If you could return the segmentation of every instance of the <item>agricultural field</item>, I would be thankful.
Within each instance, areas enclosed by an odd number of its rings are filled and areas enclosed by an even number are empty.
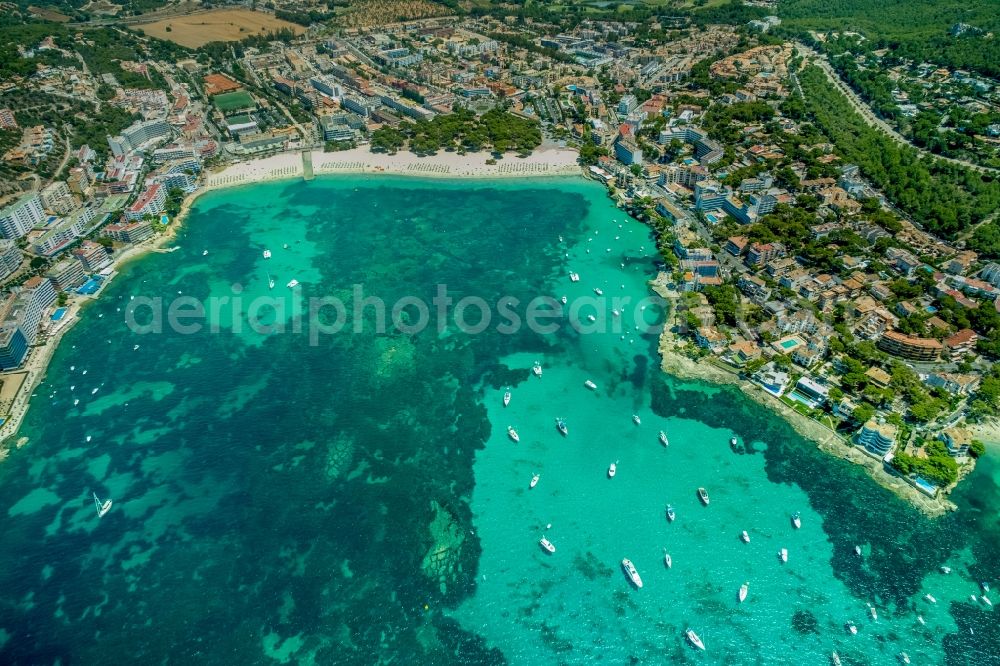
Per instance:
[[[147,35],[161,39],[168,40],[189,48],[197,48],[214,41],[237,41],[253,35],[264,34],[283,29],[291,30],[296,34],[304,33],[305,28],[265,13],[242,9],[217,9],[134,26]]]

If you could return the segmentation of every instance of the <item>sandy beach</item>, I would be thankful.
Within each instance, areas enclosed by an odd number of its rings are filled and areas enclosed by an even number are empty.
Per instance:
[[[719,365],[709,358],[695,361],[681,350],[688,343],[679,339],[673,332],[677,328],[675,297],[662,286],[663,281],[659,278],[650,282],[651,288],[671,303],[670,315],[661,334],[659,345],[662,371],[679,378],[737,386],[746,397],[778,414],[787,421],[798,434],[814,443],[823,451],[864,467],[873,480],[915,506],[928,516],[938,517],[958,508],[940,492],[936,498],[931,498],[916,489],[899,476],[888,472],[880,459],[873,458],[826,426],[796,411],[755,384],[743,378],[735,371]]]

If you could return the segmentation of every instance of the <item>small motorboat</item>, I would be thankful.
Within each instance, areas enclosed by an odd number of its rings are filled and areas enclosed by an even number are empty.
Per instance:
[[[780,559],[782,563],[787,563],[788,559],[788,551],[786,548],[782,548],[779,552],[779,559]]]
[[[598,295],[598,296],[602,296],[603,295],[603,291],[599,288],[594,288],[594,293]]]
[[[542,367],[539,362],[535,362],[532,368],[532,371],[535,376],[540,377],[542,376]]]
[[[580,279],[579,273],[571,272],[569,275],[571,282],[578,282]]]
[[[741,534],[741,540],[745,543],[750,543],[750,537],[747,531],[745,529]]]
[[[283,243],[283,249],[287,249],[286,250],[290,248],[289,244],[285,243],[284,245]]]
[[[984,581],[980,582],[980,586],[983,592],[987,593],[991,590],[989,583]]]
[[[293,288],[298,287],[300,283],[296,280],[298,279],[293,279],[288,282],[286,286],[289,288]]]
[[[133,351],[139,350],[140,346],[139,344],[135,344],[133,348]]]
[[[704,487],[698,487],[697,492],[698,496],[703,505],[707,506],[711,503],[707,492]]]
[[[941,565],[940,570],[942,574],[950,574],[952,570],[951,569],[950,567],[946,566],[942,566]]]
[[[869,602],[867,606],[869,610],[869,614],[873,621],[878,621],[878,616],[877,611],[873,605]]]
[[[617,465],[617,461],[610,464],[609,468],[607,473],[609,478],[614,478],[616,474]]]
[[[74,399],[73,405],[75,406],[79,404],[80,400],[78,399]]]
[[[978,598],[976,594],[970,594],[970,601],[974,603],[978,601]]]
[[[557,430],[564,436],[568,436],[568,428],[564,420],[560,418],[556,418],[556,424]]]
[[[982,594],[981,599],[987,606],[992,608],[993,605],[991,600],[987,597],[983,595]]]
[[[792,515],[791,519],[793,526],[797,529],[801,528],[801,518],[800,513],[797,512]]]
[[[634,414],[633,413],[632,420],[635,425],[641,425],[641,420],[639,416],[640,415]]]
[[[586,380],[584,384],[587,388],[592,390],[596,390],[597,388],[596,384],[592,381],[588,379],[589,380]]]
[[[862,549],[860,545],[856,545],[854,549],[856,555],[860,557],[861,555],[862,557]]]
[[[838,653],[836,651],[832,651],[830,659],[833,666],[841,666],[842,663]]]
[[[848,621],[846,625],[848,631],[853,635],[857,635],[858,631],[857,627],[853,621]]]
[[[630,581],[636,588],[640,589],[644,586],[641,578],[633,564],[629,559],[626,558],[622,560],[622,567]]]
[[[509,405],[511,398],[511,392],[507,390],[504,394],[503,399],[503,404],[505,407]]]
[[[91,435],[87,435],[86,438],[86,442],[88,443],[92,440],[92,436]]]
[[[530,483],[529,484],[529,488],[533,488],[537,485],[540,478],[540,474],[534,474],[531,479]]]
[[[510,439],[516,443],[519,442],[519,436],[513,426],[508,426],[507,432]]]
[[[925,625],[926,624],[924,618],[923,619],[922,615],[918,615],[918,621],[921,625]]]
[[[97,393],[99,389],[99,387],[92,389],[91,393],[92,395]]]
[[[733,436],[730,440],[730,446],[732,447],[736,447],[738,443],[737,437]]]
[[[669,522],[674,522],[676,515],[674,508],[668,504],[666,508],[666,516]]]
[[[612,309],[612,315],[615,317],[619,317],[621,313],[620,312],[620,311],[616,309]]]
[[[746,599],[748,593],[749,583],[748,581],[743,583],[739,590],[738,597],[740,604]]]
[[[704,651],[706,649],[704,644],[700,638],[692,629],[688,628],[685,633],[687,638],[691,643],[694,646],[699,649]]]
[[[209,252],[208,251],[206,248],[205,250],[203,250],[202,256],[207,256]]]
[[[264,259],[270,259],[272,255],[270,250],[268,249],[264,249],[262,254]]]
[[[672,559],[670,555],[666,551],[666,549],[664,549],[664,563],[667,568],[672,568]]]
[[[932,603],[936,604],[937,602],[936,598],[932,595],[930,593],[926,593],[924,599],[930,603]]]
[[[910,658],[906,652],[900,652],[898,656],[899,659],[901,663],[906,664],[910,664],[911,662]]]
[[[543,536],[539,542],[540,546],[547,552],[551,554],[555,552],[556,548],[547,538]]]
[[[665,447],[669,447],[669,442],[667,436],[665,432],[661,430],[659,433],[658,438],[661,444]]]
[[[596,317],[593,315],[587,315],[587,320],[592,323],[595,322],[596,322]]]

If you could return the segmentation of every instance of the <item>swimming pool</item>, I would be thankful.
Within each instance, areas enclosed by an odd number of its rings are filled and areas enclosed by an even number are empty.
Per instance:
[[[76,290],[77,293],[83,295],[92,295],[101,287],[102,280],[99,276],[94,276]]]
[[[56,309],[51,316],[51,320],[54,322],[61,320],[65,315],[67,308],[63,307],[59,307],[61,308]]]
[[[784,340],[779,343],[781,347],[787,350],[795,347],[800,344],[798,340],[792,339],[787,339],[789,340]]]

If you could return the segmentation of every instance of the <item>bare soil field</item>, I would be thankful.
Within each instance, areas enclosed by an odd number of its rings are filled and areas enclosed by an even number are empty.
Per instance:
[[[277,31],[284,28],[291,29],[298,35],[305,31],[304,27],[276,18],[269,14],[243,9],[218,9],[172,18],[166,18],[155,22],[133,26],[150,36],[171,41],[189,48],[196,48],[213,41],[237,41],[252,35]]]

